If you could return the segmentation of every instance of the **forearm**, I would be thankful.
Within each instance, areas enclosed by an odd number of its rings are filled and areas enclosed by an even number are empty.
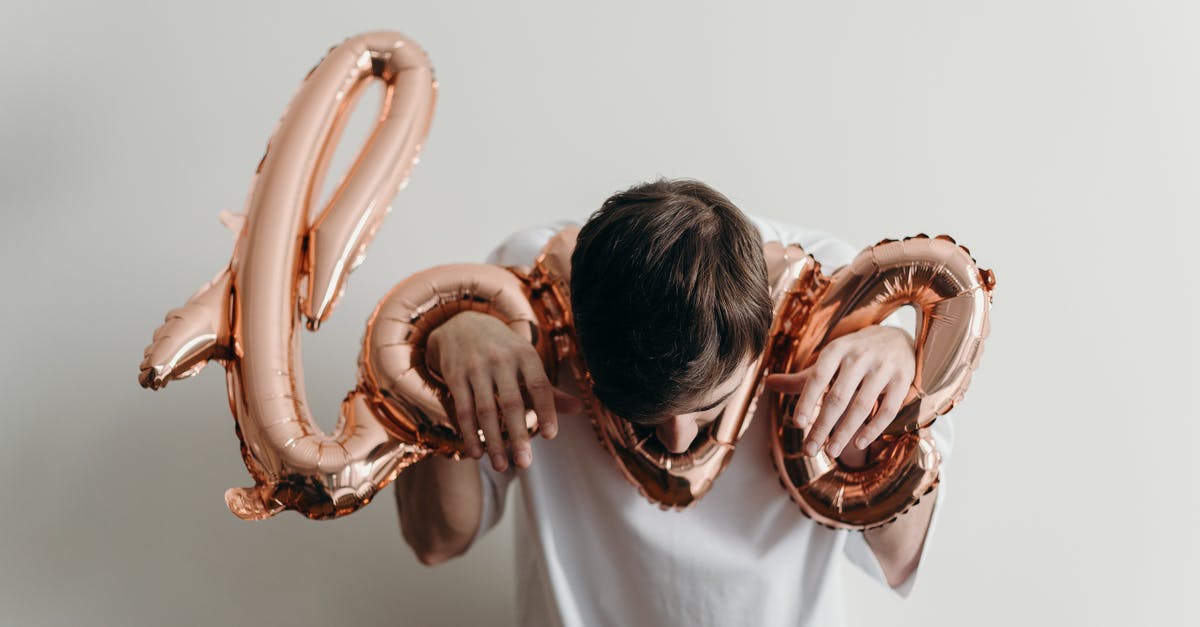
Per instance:
[[[401,473],[395,483],[395,493],[403,536],[421,562],[427,565],[437,564],[465,552],[472,542],[481,520],[483,487],[479,472],[479,462],[468,457],[457,461],[436,454],[418,462]]]
[[[919,562],[938,492],[936,487],[933,491],[921,498],[920,502],[893,522],[885,526],[865,531],[865,538],[883,569],[889,584],[893,587],[900,585],[911,575]],[[911,334],[903,328],[892,327],[903,333],[910,347],[914,347],[915,342]]]
[[[864,531],[865,539],[880,563],[890,586],[897,587],[911,575],[919,562],[938,492],[936,487],[933,491],[921,498],[920,502],[893,522],[885,526]]]

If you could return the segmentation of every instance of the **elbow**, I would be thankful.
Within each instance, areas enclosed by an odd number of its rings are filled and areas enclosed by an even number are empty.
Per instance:
[[[410,544],[411,549],[412,548],[417,559],[423,565],[429,567],[435,566],[462,555],[466,552],[466,545],[460,547],[435,545],[431,546],[421,546]]]
[[[414,552],[418,561],[423,565],[429,567],[436,566],[462,554],[464,551],[452,551],[433,549],[429,549],[419,550],[414,548]]]
[[[912,577],[916,570],[917,563],[915,561],[901,567],[890,569],[885,569],[885,574],[888,584],[893,590],[897,590]]]
[[[419,478],[415,473],[405,473],[397,480],[396,495],[401,535],[421,564],[428,566],[434,566],[464,554],[472,545],[480,522],[479,497],[457,495],[453,489],[439,488],[435,485],[436,476]],[[473,479],[478,483],[477,472],[473,471]]]
[[[417,560],[423,565],[429,567],[435,566],[441,564],[449,558],[441,554],[437,554],[429,552],[416,551]]]
[[[466,552],[472,542],[472,538],[468,536],[449,537],[441,534],[429,533],[425,530],[418,532],[411,531],[406,525],[402,525],[402,534],[406,542],[413,551],[415,556],[420,563],[426,566],[435,566],[462,555]]]

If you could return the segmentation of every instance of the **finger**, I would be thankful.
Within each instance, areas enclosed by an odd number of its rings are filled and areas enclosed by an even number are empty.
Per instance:
[[[842,351],[839,347],[831,344],[819,353],[816,362],[798,373],[805,379],[799,398],[796,403],[794,419],[798,428],[803,428],[813,423],[817,415],[818,403],[822,403],[821,398],[827,391],[841,363]]]
[[[507,457],[505,453],[499,426],[495,398],[494,387],[491,379],[485,371],[480,370],[473,373],[470,380],[474,395],[476,417],[480,428],[483,432],[486,447],[494,469],[500,473],[507,468]]]
[[[847,407],[863,377],[862,367],[856,367],[854,363],[843,362],[840,366],[835,379],[829,387],[822,402],[820,413],[806,437],[804,450],[810,456],[815,455],[826,442],[827,437]]]
[[[562,391],[555,387],[553,390],[555,406],[558,412],[570,414],[579,413],[583,412],[585,408],[583,401],[577,397]]]
[[[478,427],[475,417],[475,409],[470,386],[464,377],[460,375],[446,380],[454,404],[456,421],[461,436],[466,446],[468,454],[475,459],[479,459],[482,455],[482,446],[478,432]]]
[[[830,456],[835,457],[840,455],[853,436],[868,419],[870,413],[890,379],[889,372],[876,368],[869,373],[858,389],[844,414],[838,422],[831,434],[827,450]],[[866,446],[859,446],[860,450]]]
[[[524,390],[527,391],[539,421],[539,429],[545,439],[553,438],[557,431],[557,413],[554,400],[553,387],[546,375],[545,370],[540,360],[535,356],[530,356],[521,361],[521,375],[524,382]]]
[[[911,383],[899,377],[890,380],[878,409],[872,418],[867,421],[859,430],[855,437],[856,444],[860,448],[864,448],[875,442],[895,418],[911,387]]]
[[[506,371],[496,378],[499,403],[507,429],[508,438],[514,461],[518,467],[523,468],[530,466],[532,454],[526,423],[526,406],[517,380],[515,371]]]
[[[768,389],[785,393],[793,394],[801,391],[805,377],[800,371],[795,373],[774,373],[767,376],[764,381],[765,385]]]

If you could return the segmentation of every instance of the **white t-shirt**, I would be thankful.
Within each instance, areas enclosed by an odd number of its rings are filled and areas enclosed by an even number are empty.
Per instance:
[[[664,511],[644,498],[621,474],[600,444],[586,414],[560,414],[558,435],[553,439],[533,438],[533,464],[527,469],[495,472],[485,458],[480,464],[483,485],[483,513],[476,539],[494,526],[504,509],[511,479],[520,478],[522,500],[516,504],[515,545],[519,624],[525,626],[658,626],[802,625],[837,626],[845,623],[841,554],[886,586],[885,574],[861,532],[825,528],[806,518],[781,487],[769,453],[769,415],[761,402],[731,461],[705,496],[688,509]],[[826,274],[849,262],[862,249],[825,233],[748,216],[766,241],[797,243],[821,263]],[[487,263],[528,267],[551,236],[574,221],[562,221],[515,232],[487,257]],[[924,548],[926,552],[946,493],[945,461],[949,456],[954,431],[948,416],[941,416],[931,430],[943,460],[940,486]],[[904,306],[882,323],[914,330],[915,310]],[[915,571],[895,592],[907,598],[918,575]],[[572,376],[561,374],[558,387],[578,395]]]

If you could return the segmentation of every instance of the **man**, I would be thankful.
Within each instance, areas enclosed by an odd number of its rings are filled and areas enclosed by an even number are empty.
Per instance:
[[[845,622],[839,553],[906,597],[910,593],[941,486],[892,524],[862,533],[828,529],[808,520],[780,487],[768,451],[769,419],[763,402],[732,458],[707,495],[683,512],[659,510],[626,481],[596,439],[571,377],[565,372],[553,388],[531,344],[494,317],[469,311],[453,317],[429,335],[427,360],[447,382],[472,457],[458,461],[431,457],[405,471],[395,484],[404,537],[424,564],[435,564],[463,553],[500,518],[511,479],[521,477],[523,500],[517,508],[517,561],[520,625],[835,625]],[[580,230],[572,259],[571,296],[581,353],[595,380],[594,395],[619,417],[650,427],[667,450],[684,453],[703,427],[715,419],[764,346],[771,318],[762,241],[798,243],[830,273],[860,251],[820,231],[796,229],[745,216],[726,197],[696,180],[661,180],[628,189],[609,198]],[[831,341],[804,372],[769,376],[768,387],[798,396],[796,424],[814,424],[805,446],[809,453],[824,449],[852,467],[866,463],[878,436],[897,411],[916,373],[913,340],[895,313],[887,321]],[[548,239],[568,221],[515,233],[487,258],[489,263],[528,267]],[[544,440],[531,442],[522,426],[527,407],[536,410]],[[953,433],[945,416],[935,423],[934,438],[945,459]],[[482,429],[491,463],[479,463],[486,449],[475,433]],[[501,420],[507,425],[508,451],[500,435]],[[877,399],[880,406],[873,420],[867,417]]]

